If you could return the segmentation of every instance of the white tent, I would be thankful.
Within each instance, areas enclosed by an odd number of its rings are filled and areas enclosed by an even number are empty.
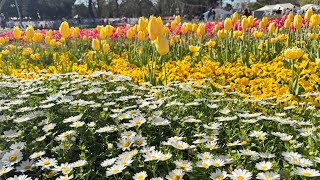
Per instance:
[[[261,8],[256,10],[257,11],[272,11],[273,9],[276,5],[267,5]]]
[[[318,10],[320,9],[320,6],[315,4],[307,4],[303,6],[302,5],[301,10],[307,11],[305,10],[308,10],[310,8],[312,8]]]
[[[290,3],[284,3],[282,4],[277,4],[273,7],[273,11],[274,9],[275,11],[280,9],[281,10],[291,9],[289,10],[297,8],[296,7],[296,6]]]
[[[224,19],[233,13],[231,11],[227,11],[223,9],[219,8],[215,8],[214,10],[216,14],[216,18],[220,19],[218,18]]]

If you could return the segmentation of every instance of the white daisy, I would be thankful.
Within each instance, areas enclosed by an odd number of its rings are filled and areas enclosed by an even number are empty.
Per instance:
[[[25,160],[27,161],[22,161],[20,165],[17,167],[16,166],[16,171],[18,172],[22,172],[31,171],[34,166],[35,166],[34,161],[35,160]]]
[[[49,169],[53,166],[56,166],[57,162],[57,160],[53,158],[49,158],[45,157],[47,158],[41,158],[36,164],[36,166],[39,166],[43,168],[44,169]]]
[[[59,177],[55,180],[68,180],[73,179],[74,176],[73,175],[69,176],[68,175],[64,175]]]
[[[116,162],[114,163],[116,164],[120,164],[126,166],[130,166],[133,161],[130,157],[125,157],[127,158],[118,158]]]
[[[266,172],[262,173],[258,173],[256,178],[262,180],[280,180],[280,175],[278,173],[270,172]]]
[[[173,164],[175,164],[177,169],[181,169],[187,172],[193,171],[192,170],[192,163],[187,160],[177,160],[173,162],[175,163]]]
[[[10,149],[15,150],[19,150],[20,151],[24,148],[26,143],[24,142],[17,142],[13,144],[10,146]]]
[[[226,171],[222,171],[219,169],[216,170],[216,171],[210,174],[210,179],[215,180],[222,180],[226,178],[227,176],[227,172]]]
[[[318,170],[307,168],[308,169],[297,167],[296,171],[295,169],[295,174],[302,176],[309,177],[316,177],[320,176],[320,172]]]
[[[133,177],[134,180],[146,180],[144,179],[148,176],[146,172],[147,171],[141,171],[143,172],[136,173]]]
[[[116,164],[118,165],[115,165],[107,169],[106,174],[107,177],[109,177],[109,176],[117,174],[122,172],[126,167],[126,166],[120,164]]]
[[[7,178],[6,180],[32,180],[32,178],[27,176],[28,175],[18,175],[20,176],[14,175],[14,177]]]
[[[36,152],[31,155],[30,154],[30,159],[34,159],[42,156],[46,153],[43,151],[38,151],[40,152]]]
[[[174,170],[169,172],[169,173],[166,177],[167,180],[182,180],[184,175],[184,172],[180,169],[176,169]]]
[[[225,162],[221,159],[215,158],[217,159],[213,159],[212,161],[212,165],[215,167],[221,167],[225,165]]]
[[[77,161],[73,163],[72,162],[72,166],[76,168],[84,166],[88,163],[87,162],[86,160],[79,160]]]
[[[252,176],[252,173],[244,169],[245,170],[240,169],[236,169],[230,173],[232,174],[228,176],[233,180],[250,180]]]
[[[17,150],[12,150],[9,152],[7,152],[3,155],[2,160],[3,163],[10,166],[21,161],[23,159],[22,155],[23,155],[21,151]]]
[[[255,166],[258,170],[267,171],[271,169],[272,167],[272,163],[270,162],[262,161],[264,162],[260,162],[255,165]]]
[[[161,159],[163,155],[161,151],[153,150],[151,152],[147,152],[147,153],[143,155],[145,159],[144,161],[148,161],[159,160]]]
[[[206,168],[206,169],[210,167],[211,166],[213,162],[212,159],[207,159],[209,160],[202,160],[198,161],[196,165],[198,166],[196,167],[199,167]]]
[[[111,166],[112,165],[116,162],[117,158],[113,158],[111,159],[107,159],[102,162],[101,165],[103,167]]]

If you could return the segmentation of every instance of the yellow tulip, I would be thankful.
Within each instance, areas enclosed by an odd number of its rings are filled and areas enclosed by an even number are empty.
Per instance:
[[[141,40],[145,40],[145,35],[144,31],[139,31],[138,34],[138,40],[143,41]]]
[[[25,35],[26,35],[28,39],[31,39],[34,35],[34,29],[32,25],[29,25],[26,29]]]
[[[106,36],[110,37],[113,33],[113,31],[114,27],[110,25],[108,25],[105,27],[106,31]]]
[[[306,12],[304,17],[306,21],[307,20],[311,20],[310,19],[313,14],[313,12],[312,8],[309,8]]]
[[[173,30],[177,29],[176,28],[177,23],[174,21],[172,21],[171,24],[171,29]]]
[[[176,15],[174,22],[175,20],[176,24],[179,24],[181,22],[181,18],[179,14],[177,17]]]
[[[5,38],[1,37],[0,38],[0,43],[1,45],[5,43]]]
[[[249,25],[248,19],[245,17],[244,17],[241,22],[241,25],[243,30],[247,29],[247,28]]]
[[[248,18],[248,22],[250,27],[253,26],[254,21],[254,17],[253,16],[249,16]]]
[[[206,46],[210,47],[214,47],[216,44],[216,42],[212,40],[210,40],[206,42],[205,45]]]
[[[284,27],[287,29],[289,29],[291,25],[291,19],[286,19],[284,23]]]
[[[232,20],[230,18],[226,18],[224,22],[224,29],[227,30],[231,30],[232,28]]]
[[[109,51],[110,49],[110,45],[106,43],[104,43],[103,46],[103,52],[105,53]]]
[[[160,35],[156,38],[158,39],[155,41],[156,48],[158,52],[161,56],[167,54],[169,51],[169,43],[165,36],[164,35]]]
[[[255,31],[253,34],[256,39],[257,37],[257,39],[262,37],[263,33],[264,32]]]
[[[64,38],[68,38],[70,34],[70,31],[68,22],[64,21],[63,24],[62,22],[59,28],[59,31],[62,37]]]
[[[270,33],[273,33],[275,30],[275,24],[273,21],[271,24],[270,22],[268,29]]]
[[[214,27],[214,32],[218,32],[216,31],[220,30],[220,27],[217,23]]]
[[[127,30],[126,35],[127,38],[130,39],[134,36],[135,32],[133,28],[131,28]]]
[[[71,33],[74,38],[78,38],[80,29],[78,28],[80,27],[75,27],[77,28],[73,28],[71,31]]]
[[[50,41],[50,45],[54,47],[55,45],[56,47],[56,41],[57,40],[53,39]]]
[[[94,51],[98,51],[100,48],[100,41],[96,38],[92,40],[92,48]]]
[[[308,33],[307,35],[309,39],[313,40],[317,39],[319,35],[315,33]]]
[[[19,28],[20,27],[14,26],[13,31],[13,35],[16,40],[20,39],[21,37],[21,32]]]
[[[139,26],[138,30],[141,31],[143,31],[147,28],[148,24],[148,20],[143,17],[140,17],[138,22]]]
[[[191,52],[196,56],[198,56],[200,48],[201,47],[197,46],[190,45],[189,48],[190,53]]]
[[[117,27],[116,31],[118,35],[121,35],[122,33],[122,31],[120,27]]]
[[[33,37],[33,41],[36,42],[40,42],[41,41],[43,37],[41,33],[35,33]]]
[[[149,36],[151,40],[155,40],[162,32],[161,33],[163,26],[163,25],[161,17],[155,18],[157,17],[151,16],[150,15],[148,26],[148,30]]]
[[[198,26],[197,31],[197,36],[200,36],[204,34],[205,32],[205,28],[203,23],[202,23]]]
[[[295,47],[293,48],[287,49],[284,51],[284,55],[287,59],[296,60],[300,58],[303,54],[303,53],[302,49]]]
[[[217,34],[217,37],[220,39],[225,39],[227,35],[226,31],[224,30],[219,30]]]
[[[187,26],[182,26],[181,29],[182,34],[186,34],[188,31],[188,30]]]
[[[88,38],[85,34],[82,38],[82,40],[87,41],[88,39]]]
[[[53,32],[51,29],[50,30],[46,32],[46,36],[52,36]]]
[[[100,39],[105,39],[107,35],[107,29],[103,27],[103,28],[100,29],[99,35]]]
[[[300,29],[302,28],[302,23],[303,25],[302,20],[302,19],[301,15],[295,15],[294,20],[294,27],[299,30]]]
[[[294,16],[291,12],[287,17],[287,19],[290,19],[292,21],[294,17]]]
[[[319,23],[318,15],[314,14],[313,14],[310,19],[310,20],[309,24],[310,28],[315,28]]]
[[[232,22],[234,22],[234,23],[238,21],[239,14],[237,12],[234,12],[233,16],[232,14]]]
[[[45,38],[45,42],[46,44],[50,44],[51,40],[51,37],[50,36],[46,36]]]

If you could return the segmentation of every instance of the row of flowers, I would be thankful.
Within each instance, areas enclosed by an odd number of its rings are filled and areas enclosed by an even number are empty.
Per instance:
[[[1,179],[15,180],[50,179],[66,180],[71,179],[133,179],[138,180],[151,179],[156,180],[167,179],[171,180],[190,179],[225,179],[240,180],[258,179],[269,180],[319,177],[320,155],[319,149],[320,143],[320,111],[311,104],[301,102],[294,106],[279,106],[275,97],[258,100],[244,100],[241,94],[234,92],[220,93],[191,81],[186,83],[171,82],[164,86],[154,86],[149,83],[144,83],[140,86],[135,85],[128,76],[117,75],[110,72],[95,72],[89,75],[79,75],[75,73],[52,75],[42,74],[37,78],[27,80],[10,76],[2,76],[0,86],[0,173]],[[320,96],[315,91],[311,96]],[[290,104],[287,99],[282,102]]]

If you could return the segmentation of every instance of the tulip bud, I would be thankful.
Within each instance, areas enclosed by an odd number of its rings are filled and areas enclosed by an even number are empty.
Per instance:
[[[186,34],[188,31],[188,30],[187,26],[182,26],[181,29],[182,34]]]
[[[19,40],[21,37],[21,32],[19,28],[20,27],[14,26],[13,31],[13,35],[16,40]]]
[[[70,34],[69,26],[68,22],[64,21],[63,24],[62,22],[59,28],[59,31],[62,37],[64,38],[68,38]]]
[[[253,26],[254,21],[254,17],[253,16],[249,16],[248,18],[248,22],[250,27]]]
[[[46,44],[50,44],[51,40],[50,36],[46,36],[45,38],[45,42]]]
[[[313,12],[312,8],[310,8],[306,11],[305,15],[304,19],[305,17],[305,20],[310,20],[310,19],[313,14]]]
[[[301,29],[303,22],[302,24],[302,19],[301,15],[295,15],[294,20],[294,26],[297,30]]]
[[[110,25],[108,25],[105,27],[106,31],[106,36],[110,37],[113,33],[113,31],[114,27]]]
[[[27,28],[25,33],[28,39],[31,39],[34,35],[34,29],[32,25],[29,25]]]
[[[122,33],[122,31],[120,27],[117,27],[116,31],[118,35],[121,35]]]
[[[245,29],[243,30],[247,29],[247,28],[249,25],[248,19],[245,17],[244,17],[241,22],[242,29]]]
[[[284,27],[287,29],[289,29],[291,25],[291,20],[290,19],[286,19],[284,23]]]
[[[220,39],[225,39],[227,34],[225,31],[226,30],[219,30],[217,34],[217,37]]]
[[[169,43],[165,36],[163,35],[159,35],[156,41],[155,42],[156,48],[158,52],[161,56],[167,54],[169,51]]]
[[[236,11],[232,16],[232,22],[234,22],[234,23],[238,21],[238,17],[239,15]]]
[[[230,18],[226,18],[224,22],[224,29],[227,30],[231,30],[232,28],[232,20]]]
[[[274,23],[270,23],[268,28],[270,33],[273,33],[275,30],[275,23],[273,22]]]
[[[176,16],[175,20],[176,24],[179,24],[181,21],[180,15],[179,15],[177,16]]]
[[[105,28],[101,28],[99,34],[100,39],[105,39],[107,35],[107,29]]]
[[[148,25],[148,30],[149,36],[151,40],[155,40],[161,33],[163,26],[162,20],[161,17],[155,18],[157,17],[151,16],[150,15],[150,19]]]
[[[92,48],[94,51],[98,51],[100,48],[100,41],[96,38],[92,40]]]
[[[171,24],[171,29],[174,30],[176,29],[176,25],[177,25],[175,21],[172,21]]]
[[[40,42],[41,41],[43,37],[41,33],[35,33],[33,37],[33,41],[36,42]]]
[[[145,35],[144,31],[139,31],[138,34],[138,40],[142,41],[143,40],[145,39]]]
[[[205,28],[203,23],[199,25],[197,29],[197,36],[200,36],[204,34],[205,32]]]
[[[294,16],[291,12],[287,17],[287,19],[293,20]]]
[[[1,45],[5,43],[5,38],[1,37],[0,38],[0,43]]]

